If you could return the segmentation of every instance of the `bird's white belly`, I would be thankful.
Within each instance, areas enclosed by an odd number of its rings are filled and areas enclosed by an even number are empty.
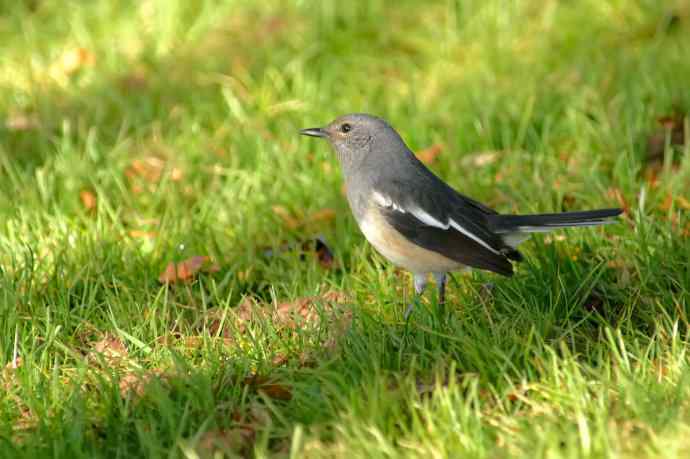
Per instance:
[[[379,253],[396,265],[417,273],[442,272],[454,271],[462,267],[463,265],[436,252],[425,249],[411,242],[391,226],[380,213],[375,211],[367,213],[360,223],[360,228],[367,239]]]

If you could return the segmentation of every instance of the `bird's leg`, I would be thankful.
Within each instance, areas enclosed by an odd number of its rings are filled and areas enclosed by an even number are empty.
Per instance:
[[[447,281],[446,277],[446,273],[442,272],[438,273],[434,273],[434,277],[437,285],[438,297],[438,301],[439,311],[442,317],[445,313],[445,299],[446,281]]]
[[[404,319],[407,321],[413,309],[415,304],[419,297],[424,291],[427,284],[427,274],[413,274],[415,294],[413,299],[408,305],[406,310],[404,314]]]

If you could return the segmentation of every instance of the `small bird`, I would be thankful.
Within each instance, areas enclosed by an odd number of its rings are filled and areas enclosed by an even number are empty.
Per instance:
[[[595,226],[612,222],[623,210],[617,208],[549,214],[519,215],[503,215],[473,199],[459,193],[430,171],[410,150],[397,132],[383,119],[367,114],[350,114],[339,117],[325,127],[304,129],[299,134],[327,139],[338,157],[344,177],[348,202],[361,231],[378,252],[394,264],[408,270],[413,274],[415,294],[414,300],[407,306],[404,317],[408,319],[415,302],[424,291],[431,273],[437,282],[439,306],[445,305],[446,273],[467,268],[477,268],[508,276],[513,274],[513,261],[518,262],[524,259],[516,247],[534,232],[545,232],[566,227]]]

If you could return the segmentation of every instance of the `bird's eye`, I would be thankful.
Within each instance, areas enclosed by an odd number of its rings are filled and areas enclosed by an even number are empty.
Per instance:
[[[350,124],[346,123],[344,123],[341,127],[341,131],[345,133],[349,132],[352,128]]]

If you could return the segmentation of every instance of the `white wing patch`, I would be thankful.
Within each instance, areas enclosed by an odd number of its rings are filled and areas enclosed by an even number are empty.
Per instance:
[[[421,208],[416,207],[411,210],[412,215],[422,222],[429,226],[436,227],[445,230],[449,229],[451,223],[443,223],[438,220],[429,214]]]
[[[383,195],[377,191],[373,191],[373,200],[379,205],[383,207],[388,207],[393,209],[402,213],[406,213],[405,209],[399,206],[395,203],[388,197]]]
[[[388,208],[404,213],[408,212],[421,222],[429,226],[447,230],[451,227],[467,237],[471,239],[492,252],[500,255],[501,253],[492,247],[480,238],[450,218],[446,223],[441,222],[423,209],[416,207],[405,209],[401,205],[397,204],[389,197],[382,194],[374,190],[373,197],[374,201],[380,206]]]
[[[516,247],[530,237],[528,233],[513,232],[515,233],[508,233],[502,234],[502,238],[505,244],[515,249],[518,248]]]

